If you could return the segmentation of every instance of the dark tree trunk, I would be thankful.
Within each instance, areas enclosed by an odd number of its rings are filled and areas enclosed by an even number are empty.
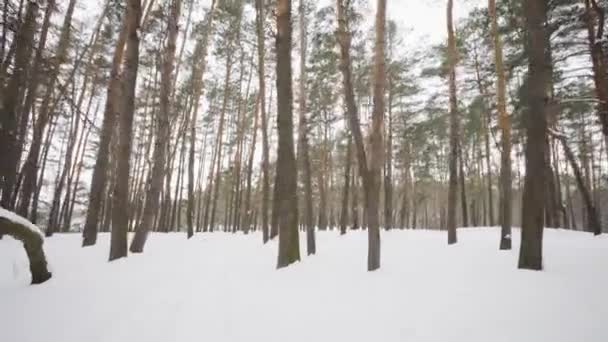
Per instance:
[[[449,166],[448,212],[447,217],[448,244],[453,244],[457,242],[456,227],[456,215],[457,193],[458,182],[457,177],[457,166],[459,138],[459,123],[456,93],[456,77],[455,72],[457,59],[456,52],[456,44],[452,20],[452,16],[453,0],[448,0],[447,9],[448,50],[449,68],[449,81],[450,141]]]
[[[276,35],[277,62],[276,66],[277,104],[278,145],[275,189],[278,189],[279,199],[274,201],[273,213],[277,213],[277,225],[279,229],[279,240],[277,268],[285,267],[300,260],[298,222],[297,173],[293,136],[292,79],[291,49],[292,39],[291,14],[291,0],[278,0],[276,7],[277,30]]]
[[[108,176],[110,143],[113,137],[113,133],[116,125],[117,115],[119,111],[119,95],[121,92],[120,70],[127,36],[127,16],[125,14],[113,57],[111,70],[107,88],[106,100],[104,114],[100,136],[100,141],[95,164],[93,170],[88,202],[88,208],[83,233],[83,247],[94,245],[96,242],[100,215],[100,211],[106,190],[108,181]],[[107,192],[112,192],[109,187]]]
[[[127,256],[128,241],[127,240],[129,216],[128,199],[130,159],[132,140],[132,129],[135,106],[135,98],[139,53],[139,38],[138,33],[141,14],[141,5],[140,0],[129,0],[127,6],[127,45],[125,56],[122,89],[122,95],[119,131],[116,180],[113,192],[113,203],[112,226],[110,252],[109,261]]]
[[[524,11],[526,19],[527,41],[526,47],[529,57],[527,94],[528,107],[525,116],[525,123],[527,140],[525,149],[526,163],[526,172],[524,184],[522,208],[522,232],[518,267],[523,269],[542,270],[542,244],[544,220],[545,198],[545,172],[546,168],[545,141],[547,135],[546,106],[548,98],[550,67],[546,58],[547,44],[545,23],[547,15],[547,0],[529,0],[524,3]]]
[[[12,75],[8,81],[6,86],[2,91],[0,111],[0,155],[2,155],[2,162],[0,168],[0,179],[2,186],[2,197],[0,200],[0,206],[7,209],[12,208],[13,189],[15,185],[16,179],[17,169],[19,161],[18,131],[17,127],[18,117],[18,110],[20,106],[20,101],[24,89],[26,76],[26,71],[32,51],[32,44],[36,28],[36,19],[39,8],[38,2],[34,1],[28,1],[24,20],[17,33],[14,39],[15,45],[15,62]]]

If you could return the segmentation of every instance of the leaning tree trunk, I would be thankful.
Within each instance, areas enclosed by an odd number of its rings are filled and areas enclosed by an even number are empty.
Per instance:
[[[565,155],[573,170],[579,191],[580,191],[587,210],[587,215],[591,230],[596,235],[600,235],[602,231],[601,225],[598,213],[589,190],[585,183],[582,173],[574,155],[574,154],[568,145],[565,136],[554,132],[549,132],[561,142]]]
[[[165,49],[161,74],[160,108],[157,113],[156,130],[157,131],[154,152],[154,159],[147,193],[144,208],[144,215],[141,223],[136,228],[135,234],[130,246],[131,253],[139,253],[143,252],[147,236],[152,227],[154,216],[158,210],[160,193],[166,168],[166,153],[168,148],[170,137],[170,126],[169,122],[171,106],[170,95],[172,91],[172,74],[174,65],[178,24],[181,6],[181,0],[172,0],[170,8],[170,13],[167,26],[168,34],[167,45]]]
[[[123,96],[120,117],[116,178],[112,201],[112,225],[109,261],[127,256],[127,240],[129,216],[128,199],[130,159],[132,140],[132,129],[135,106],[135,98],[139,53],[139,25],[141,14],[141,5],[140,0],[129,0],[127,8],[127,47],[125,54],[122,94]]]
[[[526,18],[527,40],[527,50],[529,58],[527,96],[528,104],[528,109],[525,115],[527,141],[525,149],[526,163],[526,172],[524,184],[522,208],[522,226],[521,241],[518,267],[523,269],[542,270],[542,244],[544,220],[545,198],[545,172],[546,168],[545,147],[545,141],[547,133],[546,110],[547,91],[550,80],[546,56],[547,48],[546,30],[545,25],[547,13],[547,0],[527,0],[524,9]]]
[[[276,36],[277,62],[276,66],[277,102],[277,109],[278,143],[276,177],[275,188],[279,190],[280,200],[274,202],[273,213],[277,213],[277,225],[279,229],[279,239],[277,268],[285,267],[300,260],[298,222],[297,181],[297,170],[294,150],[292,101],[293,97],[292,82],[291,45],[292,40],[291,17],[291,0],[278,0],[276,6],[276,25],[277,29]]]
[[[456,93],[456,78],[455,71],[457,59],[456,52],[456,43],[452,20],[453,4],[453,0],[448,0],[447,9],[448,50],[449,70],[449,91],[450,141],[449,166],[448,212],[447,217],[448,244],[453,244],[457,242],[456,227],[456,209],[458,181],[457,176],[457,166],[459,138],[459,124]]]
[[[88,201],[88,206],[83,233],[83,238],[82,247],[89,246],[96,244],[101,209],[108,181],[110,143],[113,137],[113,132],[116,125],[117,115],[119,111],[120,77],[120,71],[127,35],[127,16],[125,15],[122,23],[122,27],[116,45],[112,61],[112,65],[108,82],[104,115],[100,135],[98,151],[92,175],[91,184]]]
[[[40,284],[51,278],[52,274],[48,271],[46,258],[43,247],[44,240],[41,232],[29,222],[27,220],[0,208],[0,235],[8,235],[23,242],[24,247],[30,263],[30,270],[32,278],[31,284]]]
[[[384,94],[384,34],[386,10],[386,0],[378,0],[376,19],[376,42],[374,62],[374,108],[370,138],[370,157],[368,162],[354,97],[350,56],[351,36],[347,13],[349,11],[348,4],[341,0],[337,0],[338,26],[338,39],[340,50],[340,68],[343,78],[343,88],[347,110],[349,126],[354,140],[356,149],[360,176],[363,182],[365,211],[367,220],[368,232],[368,260],[367,267],[369,272],[380,268],[379,200],[380,196],[380,176],[383,160],[384,149],[383,144]]]

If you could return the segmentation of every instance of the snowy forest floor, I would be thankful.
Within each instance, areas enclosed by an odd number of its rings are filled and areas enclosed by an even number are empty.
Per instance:
[[[334,341],[484,341],[608,341],[608,236],[594,237],[590,234],[559,230],[546,230],[544,244],[545,271],[541,272],[517,270],[519,231],[514,232],[514,250],[498,252],[499,232],[497,228],[459,229],[459,244],[447,246],[445,232],[419,230],[382,232],[382,269],[372,273],[366,272],[367,234],[357,230],[340,237],[336,231],[318,232],[317,255],[282,270],[276,271],[276,241],[263,247],[260,234],[198,234],[189,242],[183,234],[151,234],[144,253],[108,263],[109,235],[102,233],[96,246],[82,249],[79,234],[58,234],[44,242],[54,278],[42,285],[30,286],[26,257],[19,243],[9,238],[0,239],[0,342],[72,342],[265,341],[315,342]],[[301,235],[302,250],[305,254],[305,238]]]

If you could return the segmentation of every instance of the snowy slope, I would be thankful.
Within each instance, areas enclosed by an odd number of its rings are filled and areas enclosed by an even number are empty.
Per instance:
[[[366,234],[359,231],[340,238],[335,231],[318,233],[318,255],[281,271],[275,271],[276,245],[261,246],[261,235],[199,234],[188,242],[182,234],[151,234],[145,254],[107,263],[109,235],[102,235],[96,247],[81,249],[79,235],[56,235],[45,243],[54,278],[39,286],[28,286],[27,263],[20,244],[7,238],[0,240],[0,342],[89,342],[258,341],[305,342],[478,341],[555,341],[608,342],[608,236],[596,238],[584,233],[550,230],[545,233],[545,272],[517,271],[517,251],[498,252],[498,229],[459,230],[459,244],[447,247],[445,232],[421,231],[402,231],[382,232],[382,270],[372,273],[365,272]],[[519,232],[515,232],[514,246],[519,246]]]

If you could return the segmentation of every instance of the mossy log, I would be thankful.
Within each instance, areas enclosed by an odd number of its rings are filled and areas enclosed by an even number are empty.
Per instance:
[[[52,274],[48,271],[46,258],[44,253],[43,246],[44,241],[42,235],[26,226],[18,222],[15,222],[5,217],[0,217],[0,235],[8,235],[13,237],[18,240],[22,241],[30,263],[30,270],[32,277],[31,284],[39,284],[44,282],[51,278]]]

